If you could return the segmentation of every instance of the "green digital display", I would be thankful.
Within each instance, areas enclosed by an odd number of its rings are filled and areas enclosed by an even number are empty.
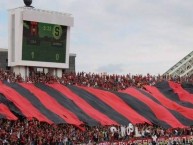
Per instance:
[[[66,61],[66,44],[67,30],[67,26],[59,25],[55,24],[41,23],[42,22],[26,21],[24,19],[23,24],[23,32],[22,51],[22,60],[29,61],[51,62],[61,63],[65,63]]]

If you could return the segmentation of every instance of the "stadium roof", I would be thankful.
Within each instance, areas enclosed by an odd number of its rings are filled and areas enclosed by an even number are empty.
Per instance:
[[[0,51],[8,51],[8,49],[2,48],[0,48]]]

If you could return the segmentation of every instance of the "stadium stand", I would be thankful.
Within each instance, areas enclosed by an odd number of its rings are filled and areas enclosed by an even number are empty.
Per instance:
[[[118,75],[98,74],[81,72],[77,73],[64,73],[61,78],[54,77],[49,74],[33,74],[30,78],[24,79],[10,71],[2,69],[0,71],[0,119],[0,144],[23,145],[27,144],[32,145],[45,145],[90,144],[98,144],[102,145],[109,144],[169,144],[192,144],[193,140],[193,118],[192,114],[193,110],[193,104],[192,97],[193,89],[191,76],[185,79],[177,78],[168,80],[162,76],[153,76],[149,74],[145,76],[141,75]]]
[[[164,75],[170,77],[184,77],[191,76],[193,73],[193,51],[191,52],[182,59],[167,71],[162,75]]]

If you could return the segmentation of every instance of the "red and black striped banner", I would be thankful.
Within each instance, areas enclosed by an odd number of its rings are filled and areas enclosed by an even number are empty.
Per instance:
[[[90,87],[76,86],[65,86],[61,84],[47,84],[39,83],[35,84],[23,83],[12,83],[4,82],[0,84],[0,118],[3,118],[11,120],[15,120],[21,117],[28,118],[35,118],[41,121],[52,124],[53,123],[57,124],[64,123],[72,124],[78,126],[85,124],[90,126],[103,125],[128,125],[129,123],[136,124],[142,123],[155,124],[163,127],[164,128],[171,128],[184,127],[193,125],[193,86],[189,84],[178,84],[174,82],[163,82],[159,83],[154,86],[144,86],[145,90],[133,87],[131,87],[119,92],[102,90]]]

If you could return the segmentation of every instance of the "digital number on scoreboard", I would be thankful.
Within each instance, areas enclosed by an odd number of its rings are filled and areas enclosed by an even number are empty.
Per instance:
[[[54,24],[43,23],[39,22],[29,21],[24,20],[23,23],[23,32],[22,51],[22,60],[33,61],[49,62],[64,63],[66,62],[66,44],[67,30],[67,26],[60,25]]]

